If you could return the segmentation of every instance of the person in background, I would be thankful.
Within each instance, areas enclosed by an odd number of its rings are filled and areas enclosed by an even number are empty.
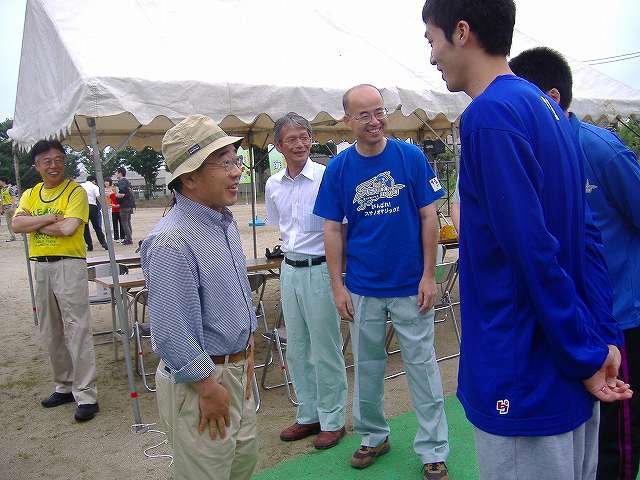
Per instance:
[[[174,448],[174,479],[249,480],[257,462],[256,417],[255,404],[252,394],[254,333],[257,324],[238,227],[229,208],[237,201],[241,162],[235,150],[242,138],[229,136],[207,116],[193,114],[168,130],[163,139],[162,150],[168,171],[173,175],[169,187],[175,193],[175,204],[141,244],[141,261],[147,287],[153,349],[161,358],[156,374],[157,402],[161,420],[166,426],[169,444]]]
[[[97,185],[95,175],[89,175],[86,181],[81,184],[81,187],[86,190],[89,206],[89,219],[95,232],[100,245],[106,250],[108,249],[103,231],[101,225],[101,217],[99,205],[98,203],[100,199],[99,187]],[[84,226],[84,238],[87,245],[87,251],[93,251],[93,243],[88,223]]]
[[[569,109],[572,98],[572,74],[569,64],[559,52],[544,46],[525,51],[510,60],[509,66],[515,74],[531,82],[557,102],[567,116],[584,155],[585,193],[595,223],[602,235],[604,257],[613,289],[613,315],[623,332],[625,343],[620,349],[621,361],[620,377],[635,390],[640,386],[640,187],[640,167],[636,156],[613,132],[579,120]],[[640,405],[638,395],[628,400],[613,403],[601,402],[597,478],[601,480],[619,479],[624,480],[635,480],[638,474],[640,458]]]
[[[64,178],[65,150],[58,140],[41,140],[34,145],[30,153],[35,168],[44,180],[23,193],[13,220],[13,228],[16,233],[29,233],[29,248],[30,260],[35,261],[35,295],[37,316],[41,338],[46,342],[52,367],[55,390],[49,397],[41,401],[42,407],[51,408],[76,401],[77,405],[74,417],[79,423],[92,419],[98,411],[95,357],[89,310],[86,252],[83,236],[83,226],[88,221],[89,211],[86,191],[73,181]]]
[[[560,109],[534,86],[512,74],[506,58],[510,51],[516,14],[514,0],[427,0],[422,10],[426,39],[431,48],[430,63],[438,68],[450,92],[465,91],[473,100],[461,116],[460,205],[460,289],[463,332],[457,394],[474,429],[481,479],[595,479],[599,415],[598,400],[611,402],[632,397],[630,386],[617,378],[620,358],[621,333],[610,312],[610,291],[597,237],[584,196],[582,163],[570,125]]]
[[[355,368],[353,404],[354,430],[361,435],[361,447],[352,455],[351,466],[365,469],[390,450],[389,428],[384,415],[384,374],[387,357],[385,349],[387,319],[391,319],[401,350],[418,425],[414,448],[422,463],[424,478],[428,480],[447,480],[448,472],[445,462],[449,453],[448,435],[442,386],[434,348],[434,329],[435,269],[438,235],[435,202],[444,192],[421,150],[414,145],[386,137],[387,114],[381,93],[375,86],[364,84],[349,89],[343,96],[344,120],[357,142],[339,154],[330,162],[324,174],[313,213],[324,218],[325,249],[334,302],[342,319],[349,321]],[[343,237],[343,220],[345,216],[348,222],[346,246]],[[342,278],[344,252],[346,252],[346,279]]]
[[[112,226],[113,232],[113,238],[116,242],[121,240],[120,208],[113,183],[112,179],[105,179],[105,194],[107,198],[108,205],[111,213]]]
[[[2,177],[0,180],[0,215],[4,215],[10,238],[5,241],[8,242],[12,242],[16,240],[14,232],[12,228],[12,219],[15,212],[16,197],[17,195],[15,187],[10,184],[7,178]]]
[[[123,245],[133,245],[132,234],[131,216],[135,207],[135,202],[132,188],[130,183],[126,178],[126,170],[124,167],[120,167],[116,170],[117,182],[117,188],[118,192],[116,195],[120,206],[121,238],[125,238],[122,242]]]
[[[265,199],[268,223],[279,228],[282,236],[282,251],[286,252],[280,275],[282,307],[287,330],[287,364],[294,386],[299,404],[295,423],[281,432],[280,437],[283,441],[294,441],[319,433],[313,442],[316,449],[327,449],[337,445],[345,433],[345,408],[347,393],[347,385],[339,318],[331,294],[323,238],[323,219],[313,214],[315,201],[325,169],[323,165],[313,162],[309,157],[312,139],[311,126],[306,119],[294,113],[289,113],[275,121],[274,132],[276,149],[284,155],[287,167],[266,180]]]

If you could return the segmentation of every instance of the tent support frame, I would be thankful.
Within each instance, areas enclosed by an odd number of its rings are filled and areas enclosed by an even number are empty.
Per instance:
[[[115,252],[113,244],[111,226],[109,222],[107,209],[103,207],[102,211],[103,223],[105,227],[112,278],[114,296],[116,303],[116,308],[120,325],[123,353],[126,367],[128,384],[130,395],[132,402],[132,408],[136,433],[143,433],[146,429],[142,422],[139,403],[136,388],[134,383],[132,366],[131,361],[128,311],[125,307],[123,298],[118,279],[119,271],[116,261]],[[90,129],[90,139],[97,180],[101,198],[106,198],[104,187],[104,179],[102,169],[102,163],[100,158],[97,137],[95,117],[87,118],[87,123]],[[125,143],[136,133],[140,126],[138,126],[127,139]]]

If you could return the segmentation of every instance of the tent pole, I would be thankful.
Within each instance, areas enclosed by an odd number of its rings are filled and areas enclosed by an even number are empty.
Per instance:
[[[34,325],[38,325],[37,311],[36,307],[32,271],[29,256],[28,236],[23,232],[22,237],[25,256],[30,293],[32,308],[32,312],[34,323]],[[17,151],[15,144],[13,144],[12,147],[13,159],[13,163],[18,193],[17,199],[21,198],[22,190],[19,172],[19,167]]]
[[[253,248],[254,258],[257,258],[257,249],[256,226],[256,205],[257,201],[256,196],[255,173],[255,161],[252,142],[252,135],[251,130],[248,132],[249,154],[250,162],[251,184],[251,191],[252,201],[251,206],[252,218],[251,222],[252,230],[253,244]]]
[[[136,390],[133,379],[133,371],[131,363],[129,327],[128,311],[125,307],[123,298],[118,279],[119,269],[116,261],[113,243],[111,226],[107,216],[107,208],[102,208],[103,223],[106,230],[106,238],[107,244],[113,283],[113,288],[122,338],[123,351],[127,374],[129,390],[132,401],[132,408],[135,426],[139,426],[143,430],[142,423],[142,419]],[[101,200],[102,203],[106,197],[104,187],[104,181],[97,139],[96,125],[95,118],[88,118],[87,123],[90,128],[90,138],[93,158]]]

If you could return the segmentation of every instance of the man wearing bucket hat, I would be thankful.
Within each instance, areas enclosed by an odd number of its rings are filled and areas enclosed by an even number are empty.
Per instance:
[[[160,417],[166,427],[169,442],[174,451],[174,479],[249,479],[255,467],[257,455],[255,404],[251,394],[253,371],[253,333],[256,323],[238,227],[228,207],[236,202],[241,169],[235,146],[243,139],[228,135],[208,117],[193,114],[169,130],[163,138],[162,149],[167,168],[174,176],[168,187],[174,191],[175,203],[144,241],[141,248],[141,258],[148,294],[153,350],[162,357],[156,372],[157,398]]]

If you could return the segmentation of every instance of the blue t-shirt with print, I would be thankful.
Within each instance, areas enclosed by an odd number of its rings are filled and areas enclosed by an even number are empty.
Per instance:
[[[383,297],[395,297],[416,295],[423,270],[423,258],[419,209],[426,206],[443,196],[444,192],[421,150],[414,145],[394,139],[388,139],[383,153],[367,158],[359,154],[355,146],[348,148],[335,157],[328,165],[319,190],[313,214],[341,223],[345,217],[348,221],[346,255],[346,287],[352,292],[362,296]]]

